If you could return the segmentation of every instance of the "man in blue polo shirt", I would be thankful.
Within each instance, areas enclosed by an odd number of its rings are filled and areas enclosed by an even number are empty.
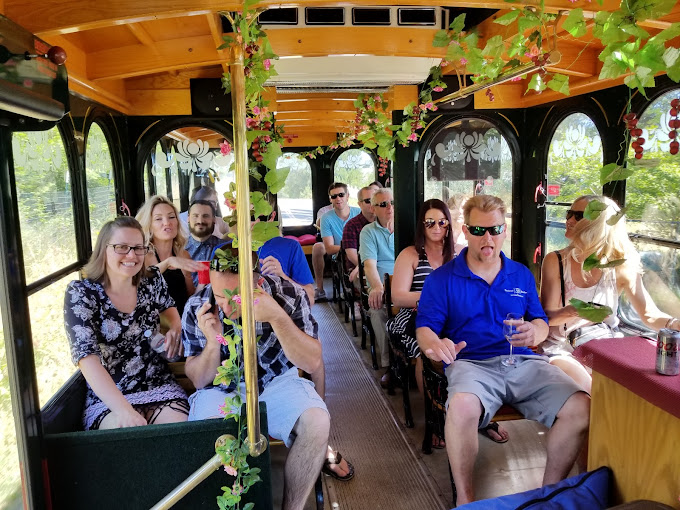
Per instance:
[[[380,188],[371,198],[371,203],[376,219],[361,230],[359,246],[359,253],[366,277],[369,290],[370,319],[375,335],[379,363],[383,367],[388,368],[382,382],[386,384],[389,376],[389,350],[386,334],[386,326],[387,316],[384,304],[384,275],[393,273],[395,259],[394,246],[394,203],[391,188]]]
[[[418,345],[429,359],[445,362],[448,387],[447,414],[445,428],[447,450],[457,491],[457,506],[474,500],[473,469],[478,450],[478,427],[485,427],[502,404],[511,404],[527,418],[538,421],[551,428],[547,437],[547,458],[543,485],[555,483],[567,476],[578,455],[588,430],[590,398],[572,379],[547,361],[546,357],[535,355],[531,349],[546,338],[548,331],[547,318],[540,304],[533,276],[526,267],[505,257],[500,250],[506,237],[505,206],[500,198],[480,194],[468,200],[464,207],[464,232],[468,245],[457,258],[437,269],[426,279],[419,303],[416,324]],[[516,362],[508,364],[509,344],[504,338],[503,325],[509,312],[519,313],[524,322],[515,322],[517,332],[511,338]]]

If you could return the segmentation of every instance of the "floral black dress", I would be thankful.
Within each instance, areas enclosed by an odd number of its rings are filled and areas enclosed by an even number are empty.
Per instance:
[[[119,389],[132,405],[148,404],[188,398],[186,394],[170,372],[165,360],[151,348],[148,340],[159,328],[161,312],[176,305],[168,293],[166,282],[156,267],[150,267],[148,276],[142,278],[138,286],[136,308],[129,314],[120,312],[112,303],[100,283],[87,279],[71,282],[66,289],[64,309],[66,333],[70,343],[72,360],[75,365],[83,358],[92,354],[97,355]],[[108,410],[107,406],[99,399],[88,384],[83,420],[85,430],[89,430],[103,412]]]

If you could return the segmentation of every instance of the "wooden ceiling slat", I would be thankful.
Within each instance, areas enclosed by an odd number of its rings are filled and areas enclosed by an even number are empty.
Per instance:
[[[353,111],[344,112],[323,110],[313,110],[311,111],[283,112],[277,112],[276,117],[277,122],[288,122],[299,119],[312,120],[320,120],[333,119],[339,121],[351,121],[356,117],[356,113]]]
[[[141,24],[135,23],[131,23],[126,25],[127,27],[132,33],[139,41],[139,42],[148,47],[154,47],[156,40],[152,39],[151,35],[147,32]]]

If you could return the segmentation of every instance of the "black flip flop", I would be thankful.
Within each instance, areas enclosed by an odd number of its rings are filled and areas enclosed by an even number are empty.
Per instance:
[[[342,456],[338,451],[333,452],[334,456],[334,460],[332,462],[330,459],[326,458],[323,465],[322,470],[323,473],[332,477],[340,481],[347,481],[353,478],[354,474],[354,466],[347,460],[348,471],[347,475],[343,476],[339,475],[330,468],[331,465],[338,465],[342,460]]]
[[[509,438],[503,439],[499,432],[499,426],[498,422],[491,422],[486,427],[479,429],[479,432],[493,441],[497,443],[503,443],[507,442]],[[501,440],[496,439],[489,434],[489,430],[492,430],[501,437]]]

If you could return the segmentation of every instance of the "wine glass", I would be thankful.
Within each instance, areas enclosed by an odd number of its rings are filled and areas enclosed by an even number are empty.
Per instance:
[[[511,337],[517,333],[517,325],[523,323],[523,315],[515,312],[511,312],[507,314],[503,324],[503,332],[506,339],[510,344],[510,353],[509,357],[501,361],[502,364],[506,366],[514,366],[516,363],[516,359],[513,355],[513,346],[511,342]]]

